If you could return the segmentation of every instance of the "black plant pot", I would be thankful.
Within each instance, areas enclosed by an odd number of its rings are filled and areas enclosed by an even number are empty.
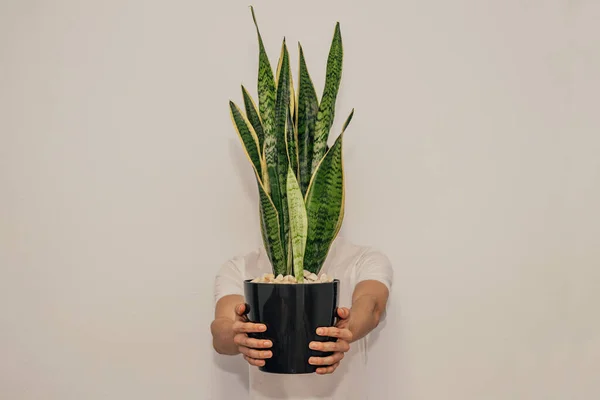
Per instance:
[[[248,306],[248,317],[251,322],[257,322],[265,324],[267,328],[266,332],[249,334],[254,338],[271,340],[273,344],[271,358],[265,360],[265,365],[258,368],[264,372],[284,374],[297,374],[314,373],[318,367],[308,363],[309,358],[313,356],[320,357],[331,355],[331,353],[309,349],[309,342],[314,341],[334,341],[337,339],[316,335],[316,328],[334,326],[336,322],[339,293],[339,279],[332,282],[304,284],[256,283],[249,280],[244,281],[245,298]]]

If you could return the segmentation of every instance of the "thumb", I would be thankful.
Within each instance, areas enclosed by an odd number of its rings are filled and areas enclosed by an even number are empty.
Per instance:
[[[245,309],[246,311],[245,303],[240,303],[235,307],[235,311],[238,316],[240,316],[244,315]]]
[[[348,318],[350,314],[350,310],[348,308],[344,307],[340,307],[337,311],[338,316],[342,319],[346,319]]]
[[[250,305],[246,303],[241,303],[236,306],[236,313],[239,315],[237,316],[245,317],[250,311]]]

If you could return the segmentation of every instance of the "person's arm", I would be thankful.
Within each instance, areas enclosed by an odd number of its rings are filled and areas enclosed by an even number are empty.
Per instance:
[[[393,271],[390,263],[386,256],[376,251],[370,251],[364,254],[358,266],[358,281],[353,292],[351,309],[343,308],[338,308],[338,314],[340,318],[335,327],[322,327],[317,329],[317,335],[336,338],[336,342],[312,342],[308,345],[312,349],[334,353],[330,356],[326,357],[311,357],[308,363],[320,366],[316,372],[320,374],[329,374],[334,372],[343,358],[345,353],[350,349],[350,344],[364,337],[377,327],[386,308],[393,277]]]
[[[318,328],[316,333],[320,336],[328,336],[338,339],[334,342],[311,342],[309,345],[310,349],[333,353],[330,357],[311,357],[308,362],[313,365],[322,366],[316,369],[318,374],[330,374],[336,370],[345,353],[350,350],[350,343],[354,342],[365,336],[378,326],[382,313],[385,309],[389,293],[387,286],[377,280],[365,280],[357,284],[353,294],[352,306],[350,310],[346,308],[339,308],[337,312],[340,319],[335,327],[324,327]]]
[[[215,307],[215,317],[211,325],[211,331],[213,338],[213,346],[217,353],[227,355],[234,355],[239,354],[239,351],[233,340],[235,335],[233,329],[233,325],[236,319],[235,306],[244,302],[243,296],[237,295],[227,295],[219,299]]]
[[[266,325],[250,323],[247,318],[243,293],[243,283],[244,277],[242,271],[244,259],[236,258],[221,266],[215,278],[214,286],[215,304],[215,317],[210,326],[213,339],[213,347],[217,353],[225,355],[236,355],[241,353],[249,364],[257,366],[264,365],[264,359],[272,356],[270,349],[272,345],[271,341],[253,339],[248,337],[247,333],[254,332],[265,332]]]
[[[353,293],[352,300],[352,305],[348,324],[348,328],[352,334],[351,342],[361,339],[378,326],[382,314],[385,310],[389,295],[389,289],[382,283],[375,280],[366,280],[357,284]]]

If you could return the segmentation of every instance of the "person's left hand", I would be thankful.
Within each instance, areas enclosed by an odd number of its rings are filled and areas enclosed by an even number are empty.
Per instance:
[[[316,333],[320,336],[326,336],[338,339],[334,342],[322,342],[314,341],[309,344],[310,349],[326,352],[333,352],[332,356],[324,357],[310,357],[308,362],[312,365],[321,366],[315,371],[319,374],[331,374],[336,370],[345,354],[350,348],[349,344],[352,340],[352,334],[348,327],[350,312],[348,308],[337,308],[337,313],[340,319],[337,323],[335,327],[318,327]]]

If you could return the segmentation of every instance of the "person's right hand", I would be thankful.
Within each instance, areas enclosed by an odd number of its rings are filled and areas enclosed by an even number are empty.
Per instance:
[[[234,338],[234,342],[238,347],[239,352],[243,355],[244,359],[251,365],[256,366],[265,366],[265,359],[272,358],[272,352],[268,349],[272,347],[272,342],[269,340],[256,339],[248,337],[248,333],[258,333],[267,331],[265,324],[250,323],[246,315],[246,305],[242,303],[235,307],[236,320],[233,325]]]

